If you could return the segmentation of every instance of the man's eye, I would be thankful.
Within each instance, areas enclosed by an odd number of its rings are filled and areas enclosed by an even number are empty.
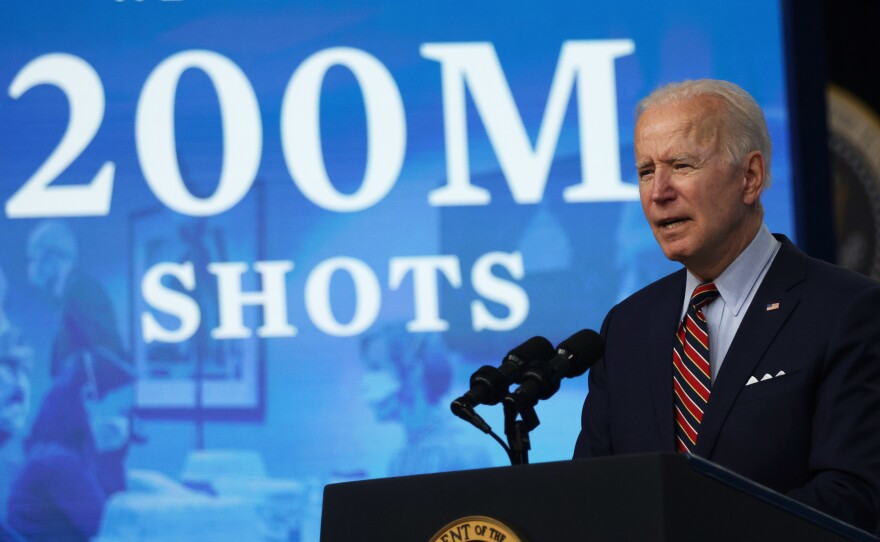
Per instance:
[[[641,180],[646,180],[649,176],[653,174],[653,169],[648,169],[650,170],[642,170],[638,172],[638,175]]]
[[[677,163],[672,167],[677,170],[683,170],[690,169],[692,168],[691,164],[687,163]]]

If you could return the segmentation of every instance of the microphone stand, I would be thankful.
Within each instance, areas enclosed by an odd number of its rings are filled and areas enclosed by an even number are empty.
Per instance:
[[[503,400],[505,430],[510,450],[509,454],[512,466],[529,464],[528,455],[530,448],[530,441],[529,434],[540,422],[533,407],[525,404],[518,404],[510,394]],[[522,418],[517,420],[518,415]]]

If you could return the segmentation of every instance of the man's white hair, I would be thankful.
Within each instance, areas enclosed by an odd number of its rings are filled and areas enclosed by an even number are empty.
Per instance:
[[[647,109],[704,96],[711,96],[719,99],[723,105],[723,113],[728,135],[725,152],[732,166],[741,163],[750,152],[757,151],[762,153],[765,163],[764,187],[770,187],[770,170],[772,145],[763,111],[753,97],[738,85],[726,81],[709,79],[700,79],[666,84],[656,89],[638,103],[636,111],[637,120]]]

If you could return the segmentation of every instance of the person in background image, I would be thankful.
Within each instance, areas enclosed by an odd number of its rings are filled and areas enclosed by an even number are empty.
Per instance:
[[[15,541],[20,540],[6,524],[6,509],[11,483],[22,464],[21,449],[19,439],[24,429],[30,408],[31,387],[30,382],[31,350],[18,343],[18,331],[11,323],[5,312],[5,302],[8,285],[2,266],[0,266],[0,542]]]
[[[490,467],[492,461],[483,446],[473,445],[474,439],[461,434],[462,429],[452,424],[456,421],[443,401],[449,391],[453,374],[448,352],[437,335],[406,332],[402,325],[385,327],[363,338],[361,344],[361,358],[366,370],[364,378],[365,392],[377,419],[382,422],[394,422],[402,425],[406,440],[404,446],[394,453],[387,470],[387,476],[396,476]]]
[[[77,267],[78,247],[74,234],[65,222],[57,220],[41,221],[30,233],[27,248],[29,282],[60,303],[61,323],[54,339],[48,365],[52,383],[40,406],[24,445],[25,458],[21,469],[14,478],[9,492],[7,524],[29,542],[56,540],[72,541],[87,540],[97,534],[106,500],[111,494],[126,489],[124,462],[129,447],[133,372],[122,345],[110,297],[100,284]]]
[[[30,407],[30,390],[29,359],[9,352],[0,352],[0,524],[5,524],[7,503],[12,481],[21,467],[22,457],[20,438],[25,426]]]
[[[115,358],[124,359],[125,355],[110,298],[103,287],[77,267],[78,247],[74,234],[65,222],[57,220],[49,220],[40,223],[33,229],[29,237],[27,249],[28,265],[28,277],[32,285],[44,291],[61,304],[61,324],[53,343],[51,361],[51,374],[54,379],[63,369],[63,364],[75,360],[78,353],[98,349]]]
[[[130,413],[133,392],[130,385],[134,377],[125,364],[111,364],[83,351],[75,360],[68,360],[44,398],[25,444],[26,461],[12,483],[8,505],[8,525],[29,542],[47,542],[51,541],[84,542],[98,534],[104,507],[109,496],[126,488],[124,462],[130,442]]]

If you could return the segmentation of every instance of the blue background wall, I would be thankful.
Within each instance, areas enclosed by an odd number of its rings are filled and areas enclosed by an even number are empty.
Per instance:
[[[255,504],[254,539],[290,536],[316,541],[321,487],[329,481],[505,464],[505,454],[487,438],[448,413],[447,402],[465,390],[469,374],[482,364],[497,364],[508,349],[538,333],[556,343],[581,328],[598,328],[606,311],[620,298],[676,268],[661,256],[633,198],[618,194],[605,201],[574,201],[563,193],[567,187],[615,182],[582,175],[581,134],[620,151],[620,181],[635,187],[631,136],[635,102],[663,82],[702,77],[729,79],[749,90],[764,108],[774,141],[773,186],[765,195],[767,222],[773,231],[793,234],[792,187],[780,6],[776,3],[670,2],[660,12],[637,0],[592,6],[578,2],[520,3],[280,2],[108,1],[85,4],[19,2],[4,7],[0,27],[0,197],[8,206],[0,221],[0,263],[8,284],[3,309],[14,329],[29,383],[30,414],[3,449],[7,487],[26,460],[21,445],[46,393],[56,384],[49,367],[65,315],[62,295],[46,295],[29,280],[35,232],[46,219],[61,220],[76,244],[75,269],[107,293],[112,309],[99,316],[115,323],[123,351],[118,363],[132,367],[137,379],[124,407],[135,412],[134,426],[145,442],[131,444],[125,464],[144,500],[117,499],[109,505],[102,536],[121,536],[110,508],[157,519],[165,536],[196,537],[185,527],[218,512],[200,501],[190,506],[168,496],[180,484]],[[456,79],[444,91],[442,66],[421,48],[426,44],[490,44],[531,145],[537,144],[562,49],[589,40],[631,42],[633,50],[614,59],[611,79],[584,70],[576,87],[611,91],[617,133],[605,126],[581,126],[578,90],[559,85],[569,97],[543,192],[532,202],[516,201],[497,148],[513,149],[515,132],[490,137],[484,104],[478,105],[470,82],[465,94],[466,143],[443,121]],[[393,187],[374,202],[354,211],[330,210],[306,193],[315,178],[287,167],[291,159],[304,168],[322,165],[300,140],[284,144],[305,121],[282,110],[288,85],[329,52],[364,61],[373,71],[366,83],[340,64],[325,71],[317,101],[291,100],[318,114],[323,165],[340,202],[361,193],[368,153],[386,143],[402,157],[398,174],[392,159],[377,159]],[[51,212],[47,194],[11,209],[10,202],[59,144],[73,110],[96,122],[94,138],[79,134],[83,147],[52,177],[50,188],[87,184],[108,160],[116,167],[109,209],[70,212],[67,198]],[[586,380],[567,382],[558,396],[538,408],[542,424],[533,435],[533,461],[567,459],[573,447]],[[247,338],[212,338],[224,302],[236,288],[219,286],[217,266],[240,261],[244,291],[271,290],[271,304],[289,325],[260,338],[254,331],[269,320],[258,305],[243,309]],[[145,296],[144,278],[156,264],[192,265],[192,286],[165,276],[160,290],[189,298],[201,316],[201,325],[185,340],[147,342],[142,324],[147,313],[169,332],[179,328],[185,300],[163,310]],[[489,190],[487,204],[431,204],[430,193],[449,183],[450,148],[466,144],[471,185]],[[238,174],[243,187],[254,183],[233,206],[196,217],[181,211],[187,199],[211,201],[223,169],[233,169],[237,151],[258,161]],[[207,59],[231,73],[219,84],[198,68],[183,71],[166,102],[146,83],[180,54]],[[364,87],[385,82],[399,91],[405,131],[401,149],[388,108],[366,114]],[[74,56],[37,71],[85,90],[71,102],[57,83],[33,84],[17,98],[10,85],[29,67],[58,53]],[[394,276],[392,260],[422,256],[447,271]],[[475,330],[473,301],[492,314],[502,329]],[[137,115],[150,102],[174,119],[174,141],[160,130],[161,114]],[[486,279],[471,274],[491,253],[501,253]],[[410,331],[419,309],[434,326],[431,331]],[[276,284],[253,267],[257,262],[275,262]],[[177,197],[169,190],[177,170],[189,197]],[[90,66],[97,77],[90,88],[74,67]],[[150,167],[166,167],[150,180],[163,185],[164,199],[148,183]],[[344,267],[321,286],[322,264]],[[479,411],[500,430],[500,411],[485,407]],[[164,159],[149,154],[150,145],[174,151]],[[104,111],[87,104],[103,91]],[[203,405],[196,407],[196,382],[202,382]],[[323,299],[333,314],[315,316]],[[365,323],[350,333],[345,328],[362,316]],[[345,269],[355,268],[364,279],[358,284]],[[233,93],[223,106],[217,88]],[[152,539],[142,531],[129,539]],[[539,174],[522,186],[542,182]]]

